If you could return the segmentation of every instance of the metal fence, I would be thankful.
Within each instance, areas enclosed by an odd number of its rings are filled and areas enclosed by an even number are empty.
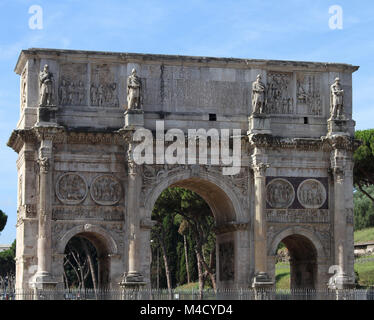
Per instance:
[[[268,290],[236,289],[204,290],[202,293],[197,290],[170,290],[164,289],[118,290],[99,290],[87,289],[85,290],[72,289],[68,290],[10,290],[0,293],[0,300],[374,300],[374,289],[359,289],[341,290],[337,291],[333,290],[313,290],[305,289],[283,290]]]

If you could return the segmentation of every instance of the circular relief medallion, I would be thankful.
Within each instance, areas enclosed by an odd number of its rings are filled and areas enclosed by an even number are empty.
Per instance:
[[[56,186],[56,195],[60,201],[66,204],[78,204],[84,200],[87,194],[88,190],[87,185],[83,177],[78,174],[74,173],[66,173],[59,177]]]
[[[284,179],[278,178],[273,180],[267,185],[266,190],[266,199],[269,205],[274,208],[283,209],[287,208],[293,203],[295,196],[295,192],[293,187],[291,183]]]
[[[315,179],[307,179],[300,184],[297,191],[298,202],[306,208],[319,208],[323,205],[326,200],[326,190],[322,183]]]
[[[117,179],[110,175],[103,175],[95,178],[91,186],[90,191],[91,196],[94,201],[99,204],[104,205],[112,205],[118,203],[121,198],[122,194],[122,190],[121,185]]]

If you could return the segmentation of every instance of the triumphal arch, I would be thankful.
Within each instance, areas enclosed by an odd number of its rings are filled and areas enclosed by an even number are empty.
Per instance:
[[[358,67],[346,64],[242,59],[44,49],[30,49],[21,51],[15,70],[20,76],[20,119],[7,144],[17,152],[18,191],[16,274],[16,288],[63,288],[63,261],[66,244],[73,237],[79,235],[91,241],[98,253],[100,286],[112,288],[150,286],[150,231],[154,223],[151,218],[152,209],[161,192],[169,187],[180,186],[196,192],[207,201],[215,218],[216,246],[216,278],[218,288],[274,288],[276,251],[281,241],[288,247],[291,258],[291,288],[351,287],[354,283],[353,226],[353,152],[356,146],[352,116],[352,74]],[[337,272],[333,275],[328,272],[331,266]]]

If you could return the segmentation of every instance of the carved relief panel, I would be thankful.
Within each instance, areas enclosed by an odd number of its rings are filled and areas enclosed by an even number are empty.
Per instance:
[[[220,281],[227,281],[234,280],[235,271],[234,242],[230,241],[231,242],[224,242],[219,244],[219,259],[220,277]]]
[[[266,113],[273,114],[294,114],[294,100],[292,90],[292,73],[269,72],[267,78],[267,98]]]
[[[318,74],[312,74],[299,74],[297,77],[297,87],[296,91],[297,103],[297,113],[299,114],[318,115],[322,115],[322,108],[321,85],[321,76]]]
[[[285,177],[267,177],[266,197],[267,203],[267,209],[328,209],[327,192],[327,178]]]
[[[118,82],[114,73],[111,69],[109,65],[105,64],[101,65],[96,65],[92,64],[91,67],[91,74],[90,97],[90,102],[91,106],[108,107],[114,108],[115,107],[119,107],[118,86]]]
[[[22,111],[25,106],[26,106],[27,102],[27,70],[26,67],[22,73],[21,78],[21,95],[20,99],[22,100],[20,102],[21,108]]]
[[[68,173],[60,176],[57,181],[56,186],[56,194],[58,198],[62,203],[69,204],[78,204],[82,202],[86,197],[88,190],[87,184],[85,180],[81,175],[74,173]]]
[[[63,106],[68,105],[87,106],[87,64],[71,63],[66,64],[60,64],[60,75],[58,93],[59,99],[58,97],[59,104]]]
[[[314,209],[319,208],[325,203],[326,199],[326,190],[322,183],[315,179],[307,179],[300,184],[297,191],[297,195],[299,203],[305,208],[309,208]]]
[[[90,189],[90,193],[93,200],[97,203],[103,205],[113,205],[119,202],[122,196],[122,189],[121,185],[117,179],[110,175],[102,175],[95,178],[91,185]]]
[[[287,208],[293,203],[295,196],[295,192],[293,187],[291,183],[284,179],[278,178],[273,180],[267,185],[266,190],[266,198],[267,202],[271,207],[276,208]]]

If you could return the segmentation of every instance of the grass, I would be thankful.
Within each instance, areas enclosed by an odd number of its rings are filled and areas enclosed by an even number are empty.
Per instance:
[[[367,262],[359,263],[355,263],[354,268],[354,270],[358,273],[359,277],[359,282],[358,280],[359,285],[363,287],[374,286],[374,261],[365,261]]]
[[[289,289],[290,287],[290,267],[289,263],[281,262],[276,264],[275,272],[276,284],[276,289]]]
[[[370,227],[372,228],[368,228],[360,230],[354,232],[354,242],[361,242],[374,241],[374,227]]]

